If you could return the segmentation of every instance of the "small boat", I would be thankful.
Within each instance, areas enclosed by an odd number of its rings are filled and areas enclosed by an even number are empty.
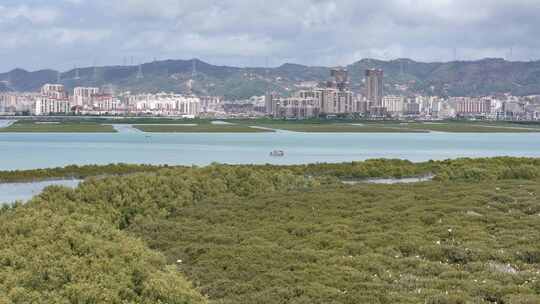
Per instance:
[[[271,152],[270,151],[270,156],[277,157],[281,157],[285,156],[285,155],[284,151],[280,150],[275,150]]]

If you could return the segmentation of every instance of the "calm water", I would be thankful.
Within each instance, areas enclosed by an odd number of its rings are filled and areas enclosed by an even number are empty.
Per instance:
[[[492,134],[420,133],[371,134],[299,133],[289,132],[242,134],[208,134],[204,133],[176,134],[152,134],[150,138],[144,133],[127,132],[123,133],[89,134],[54,134],[4,133],[0,134],[0,170],[28,169],[61,166],[72,164],[104,164],[122,162],[126,163],[203,165],[215,162],[236,164],[243,163],[262,164],[266,163],[279,164],[292,164],[322,162],[337,162],[378,158],[397,158],[419,161],[464,157],[505,156],[521,156],[540,157],[540,133]],[[268,154],[274,150],[285,150],[285,157],[272,157]]]
[[[28,183],[8,183],[0,184],[0,205],[4,203],[11,203],[17,201],[26,201],[30,199],[34,196],[42,192],[44,188],[53,185],[59,185],[71,187],[75,187],[81,182],[78,180],[58,180],[54,181],[48,181]]]
[[[361,180],[346,180],[342,182],[345,184],[351,185],[362,184],[383,184],[387,185],[400,184],[407,184],[425,182],[433,180],[435,176],[433,175],[429,175],[425,176],[417,177],[395,178],[376,178]]]

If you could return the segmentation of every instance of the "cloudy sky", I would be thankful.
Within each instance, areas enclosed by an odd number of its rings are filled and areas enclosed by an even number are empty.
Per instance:
[[[17,67],[33,70],[44,68],[67,69],[84,66],[147,62],[156,59],[182,59],[199,58],[214,64],[248,66],[281,65],[284,61],[312,65],[335,65],[346,64],[365,57],[385,59],[406,57],[422,61],[447,61],[455,58],[468,60],[489,57],[502,57],[517,60],[540,60],[540,0],[381,0],[371,1],[349,0],[289,0],[281,1],[259,0],[0,0],[0,72]]]

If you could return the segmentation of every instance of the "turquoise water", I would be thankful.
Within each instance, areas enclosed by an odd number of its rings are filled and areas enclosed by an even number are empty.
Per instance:
[[[0,170],[28,169],[61,166],[72,164],[105,164],[122,162],[126,163],[204,165],[214,162],[237,164],[293,164],[323,162],[338,162],[376,158],[397,158],[415,161],[435,160],[462,157],[508,156],[540,157],[540,133],[490,134],[422,133],[352,133],[347,134],[325,133],[298,133],[290,132],[239,134],[211,134],[201,133],[167,134],[152,134],[150,138],[144,133],[127,133],[79,134],[52,134],[4,133],[0,134]],[[285,157],[272,157],[268,154],[274,150],[285,150]]]
[[[40,193],[47,187],[53,185],[58,185],[70,187],[75,187],[81,182],[78,180],[57,180],[53,181],[47,181],[27,183],[8,183],[0,184],[0,205],[7,203],[11,203],[17,201],[26,201],[30,199],[34,196]]]

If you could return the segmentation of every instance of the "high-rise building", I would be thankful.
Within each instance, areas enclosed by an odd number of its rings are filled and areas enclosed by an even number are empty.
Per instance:
[[[352,113],[357,112],[356,105],[354,101],[354,94],[350,91],[346,89],[341,91],[335,88],[317,88],[310,90],[302,90],[296,93],[297,96],[301,98],[312,98],[317,99],[321,108],[319,113],[323,114],[339,114]]]
[[[366,78],[366,95],[367,101],[371,103],[371,107],[382,107],[383,91],[383,70],[379,69],[368,69],[365,74]]]
[[[266,114],[270,116],[274,117],[278,116],[278,111],[279,105],[276,101],[278,98],[277,94],[273,92],[268,92],[265,96],[265,104]]]
[[[348,72],[346,69],[340,68],[336,68],[331,70],[331,76],[334,78],[334,82],[336,87],[339,91],[346,91],[348,88]]]

